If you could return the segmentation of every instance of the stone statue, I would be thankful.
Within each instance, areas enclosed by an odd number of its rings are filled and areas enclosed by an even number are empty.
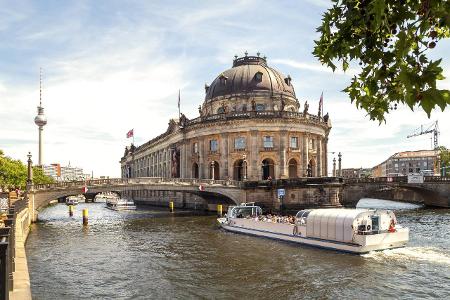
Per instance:
[[[309,105],[307,101],[305,101],[303,114],[306,116],[307,112],[308,114]]]
[[[178,176],[178,153],[176,149],[172,151],[172,176],[173,178],[177,178]]]
[[[198,110],[200,117],[202,117],[202,110],[201,105],[199,105]]]
[[[284,111],[285,107],[285,103],[286,104],[284,99],[281,99],[281,104],[280,111]]]
[[[243,112],[246,112],[247,110],[247,105],[245,104],[243,104],[242,109]]]
[[[179,122],[180,126],[180,127],[184,128],[186,124],[187,120],[187,118],[182,112],[180,118]]]
[[[325,123],[326,122],[327,123],[329,119],[329,116],[328,112],[324,115],[323,119]]]
[[[256,103],[254,99],[252,99],[251,104],[252,111],[256,111]]]
[[[309,162],[307,169],[307,177],[312,177],[312,167],[310,163]]]

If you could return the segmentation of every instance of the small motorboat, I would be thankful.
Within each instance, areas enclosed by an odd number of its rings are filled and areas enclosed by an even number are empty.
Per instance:
[[[83,200],[80,198],[82,197],[85,198],[82,196],[80,197],[79,195],[75,196],[68,196],[66,199],[66,205],[76,205],[78,204],[80,200]]]
[[[320,209],[302,210],[297,213],[295,217],[268,216],[262,215],[262,209],[252,203],[229,207],[226,217],[218,219],[220,226],[228,231],[275,239],[312,246],[359,254],[367,253],[373,251],[404,247],[409,239],[409,229],[398,225],[394,213],[390,210],[348,209],[344,208],[334,209]]]
[[[108,208],[114,210],[136,210],[136,207],[133,201],[131,200],[120,198],[108,198],[106,202],[107,209]]]

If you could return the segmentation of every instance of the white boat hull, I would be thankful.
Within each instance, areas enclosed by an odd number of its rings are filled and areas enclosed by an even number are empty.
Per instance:
[[[274,239],[311,246],[359,254],[363,254],[372,251],[376,251],[395,248],[404,247],[408,240],[409,232],[407,228],[400,229],[396,232],[381,233],[374,235],[375,241],[365,240],[363,245],[353,243],[346,243],[337,241],[314,238],[303,237],[295,234],[293,232],[294,225],[288,224],[271,224],[279,227],[283,226],[288,228],[285,232],[274,232],[267,229],[267,225],[265,229],[250,228],[228,223],[224,217],[218,220],[222,228],[228,231],[233,232]],[[290,225],[292,229],[289,228]]]

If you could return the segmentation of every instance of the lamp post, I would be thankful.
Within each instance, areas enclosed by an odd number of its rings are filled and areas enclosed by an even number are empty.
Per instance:
[[[336,159],[334,156],[333,161],[333,177],[336,177]]]
[[[338,171],[339,177],[342,177],[342,156],[341,152],[339,152],[338,157]]]
[[[243,154],[243,179],[244,181],[247,180],[247,167],[246,154]]]
[[[215,178],[215,164],[213,160],[211,163],[211,172],[212,178],[210,179],[214,180]]]
[[[32,189],[33,183],[33,177],[32,162],[31,158],[32,156],[30,152],[29,152],[27,156],[28,157],[27,164],[27,180],[26,184],[27,192]]]

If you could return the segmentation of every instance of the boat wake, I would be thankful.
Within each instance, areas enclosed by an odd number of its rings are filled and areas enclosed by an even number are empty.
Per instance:
[[[371,252],[367,254],[362,255],[362,257],[376,259],[374,260],[380,261],[388,259],[392,259],[404,261],[415,261],[433,263],[446,265],[450,265],[450,253],[446,253],[441,251],[435,247],[407,247],[403,248],[393,249],[375,252]]]

